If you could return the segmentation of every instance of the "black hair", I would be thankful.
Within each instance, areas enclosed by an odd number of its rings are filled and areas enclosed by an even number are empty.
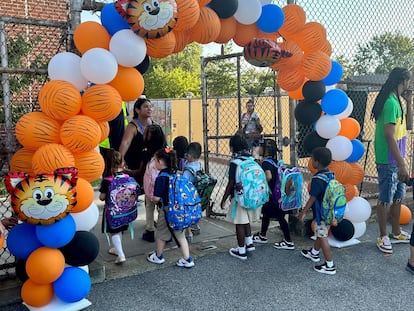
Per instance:
[[[133,113],[133,119],[139,118],[138,117],[138,112],[136,111],[137,109],[140,110],[143,104],[147,102],[150,103],[152,102],[148,99],[143,97],[139,97],[134,104]]]
[[[167,148],[158,149],[160,150],[156,151],[155,156],[158,160],[163,160],[166,164],[170,174],[175,173],[177,170],[177,157],[176,153],[172,148],[166,147]]]
[[[201,150],[202,148],[200,143],[196,142],[193,142],[189,144],[187,150],[187,154],[191,156],[195,159],[199,159],[201,156]]]
[[[371,114],[371,119],[375,119],[376,122],[381,115],[384,106],[386,101],[391,93],[395,92],[402,112],[403,111],[402,106],[400,99],[400,95],[402,95],[398,93],[398,85],[405,81],[410,79],[410,72],[405,68],[399,67],[395,67],[390,73],[386,81],[381,88],[375,100],[374,106],[373,106]]]
[[[173,147],[176,152],[178,160],[184,158],[186,151],[187,153],[188,144],[189,146],[188,139],[184,136],[177,136],[173,141]]]
[[[242,151],[246,151],[249,149],[248,144],[245,138],[242,136],[238,134],[235,134],[235,135],[231,137],[229,142],[230,148],[231,148],[233,153],[238,153]]]
[[[154,155],[156,151],[167,146],[166,138],[164,133],[160,125],[156,124],[152,124],[147,127],[146,128],[144,132],[144,142],[148,152],[149,152],[150,156]]]
[[[264,140],[260,145],[263,149],[263,156],[268,156],[272,158],[273,159],[277,159],[277,153],[279,150],[277,146],[275,141],[271,139],[264,139]]]
[[[105,177],[113,176],[116,174],[116,170],[121,166],[124,161],[120,152],[112,148],[107,151],[105,161],[105,167],[103,175]]]
[[[325,147],[318,147],[312,150],[312,158],[316,161],[320,163],[323,167],[327,167],[332,161],[332,155],[331,150]]]

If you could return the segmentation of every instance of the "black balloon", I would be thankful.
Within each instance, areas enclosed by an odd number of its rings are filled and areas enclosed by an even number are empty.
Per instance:
[[[294,111],[295,119],[299,122],[305,125],[311,124],[317,121],[320,117],[322,113],[322,111],[321,107],[318,103],[314,102],[304,101],[300,101],[296,106]]]
[[[20,259],[16,258],[16,262],[15,263],[16,265],[15,269],[17,278],[21,281],[24,282],[29,278],[26,271],[26,259]]]
[[[89,264],[95,260],[99,253],[99,242],[95,235],[90,232],[86,231],[77,231],[73,239],[66,245],[60,249],[63,254],[65,258],[65,262],[70,265],[75,266],[83,266]]]
[[[146,55],[146,56],[142,62],[138,65],[134,67],[137,70],[142,74],[143,74],[149,69],[150,65],[150,59],[148,55]]]
[[[325,147],[327,142],[328,142],[328,139],[325,139],[319,136],[316,131],[314,131],[306,135],[303,141],[303,146],[305,151],[309,154],[311,154],[313,150],[314,149],[318,147]]]
[[[319,100],[324,96],[326,88],[323,82],[321,81],[312,81],[310,80],[306,82],[305,83],[302,88],[302,93],[306,101],[317,101]]]
[[[234,15],[234,14],[237,10],[238,6],[238,0],[212,0],[208,5],[211,9],[215,11],[218,16],[219,17],[223,19],[228,18]]]
[[[337,226],[332,226],[331,228],[331,232],[334,237],[339,241],[347,241],[351,239],[354,235],[355,231],[354,224],[353,226],[352,222],[347,219],[344,219],[340,222],[339,222]]]

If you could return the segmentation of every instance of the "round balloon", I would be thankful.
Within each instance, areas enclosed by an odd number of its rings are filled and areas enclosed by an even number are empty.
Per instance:
[[[407,205],[403,204],[401,204],[400,215],[400,224],[403,225],[407,225],[411,222],[412,216],[411,210],[410,209]]]
[[[352,151],[352,145],[351,141],[347,138],[343,136],[337,136],[330,138],[327,143],[326,146],[331,151],[332,155],[332,159],[336,161],[343,161],[345,160],[351,155]]]
[[[318,147],[325,147],[328,141],[328,140],[323,138],[318,135],[316,131],[313,131],[305,136],[303,142],[303,146],[305,151],[309,154],[311,154],[313,150],[314,149]]]
[[[335,115],[338,119],[342,119],[346,118],[350,116],[353,110],[353,103],[351,99],[349,98],[348,97],[347,105],[344,111],[338,114],[335,114]]]
[[[77,197],[77,203],[73,209],[72,208],[71,213],[78,213],[86,209],[93,203],[94,197],[94,190],[91,184],[86,180],[80,177],[79,177],[77,181],[76,187]]]
[[[73,36],[73,40],[76,47],[80,53],[85,54],[89,50],[95,48],[100,48],[108,50],[109,44],[110,36],[107,31],[100,23],[93,21],[87,21],[78,25],[75,30]]]
[[[371,214],[371,207],[369,202],[365,199],[361,197],[357,196],[352,199],[352,200],[348,202],[347,207],[344,214],[344,218],[354,223],[364,222],[368,220]]]
[[[284,22],[282,26],[279,30],[279,32],[283,37],[287,38],[288,36],[301,31],[305,24],[306,20],[306,14],[303,8],[296,4],[288,4],[282,8],[284,15]]]
[[[36,228],[36,235],[39,241],[45,246],[53,248],[58,248],[63,246],[70,242],[75,234],[76,228],[75,222],[70,214],[65,217],[59,221],[53,224],[45,226],[37,225]]]
[[[363,144],[360,140],[354,139],[352,141],[351,139],[352,147],[352,151],[351,155],[344,161],[351,162],[356,162],[360,160],[364,154],[365,150],[365,148]]]
[[[89,151],[81,153],[74,154],[75,165],[78,170],[78,176],[88,181],[88,182],[92,182],[98,180],[102,176],[104,168],[104,160],[101,154],[94,150]]]
[[[176,44],[176,40],[174,32],[171,32],[159,38],[151,39],[145,39],[145,40],[147,47],[147,53],[150,57],[155,58],[163,58],[171,54],[172,54]]]
[[[351,184],[357,185],[361,183],[363,181],[365,174],[364,170],[360,164],[356,162],[349,163],[352,169],[351,170],[351,175],[349,180],[347,181]]]
[[[62,52],[53,56],[48,65],[48,75],[51,80],[63,80],[73,84],[79,91],[84,90],[88,84],[88,80],[82,75],[80,67],[81,57],[71,52]]]
[[[277,78],[277,82],[281,88],[287,91],[293,91],[297,89],[303,85],[304,84],[305,76],[301,65],[299,65],[293,68],[287,67],[289,68],[282,67],[279,71]],[[303,86],[302,88],[302,94],[303,92]]]
[[[76,224],[76,231],[88,231],[92,230],[97,223],[99,218],[99,210],[97,205],[93,202],[92,203],[87,209],[86,209],[80,212],[75,213],[71,213],[72,216]]]
[[[332,138],[338,134],[341,128],[341,125],[340,120],[333,116],[329,115],[325,115],[321,117],[317,121],[315,125],[315,129],[319,136],[323,138],[329,139]]]
[[[268,33],[272,33],[277,31],[280,29],[284,22],[284,14],[282,9],[278,6],[274,4],[269,4],[262,6],[262,11],[260,16],[256,23],[260,30],[261,30]]]
[[[305,53],[311,53],[316,51],[320,51],[320,48],[326,40],[326,31],[325,27],[321,24],[317,22],[308,22],[302,28],[298,35],[298,43],[299,45]],[[329,60],[329,69],[325,76],[327,76],[330,71],[331,67],[331,61]],[[313,80],[321,80],[322,78],[318,79]],[[312,80],[313,78],[308,77]],[[328,58],[329,59],[329,55]]]
[[[113,35],[110,41],[109,47],[109,51],[114,55],[116,60],[119,65],[126,67],[134,67],[138,65],[143,61],[146,56],[147,51],[146,44],[143,38],[140,37],[135,34],[129,29],[125,29],[119,31]]]
[[[128,23],[117,11],[115,7],[114,3],[108,3],[102,8],[101,13],[100,19],[102,24],[110,35],[113,35],[119,31],[124,29],[128,29],[130,28]]]
[[[7,246],[10,252],[14,256],[19,259],[27,259],[32,252],[37,249],[43,246],[36,236],[36,226],[31,224],[25,223],[19,223],[10,230],[7,236]]]
[[[100,140],[101,136],[101,132],[100,128],[98,124],[95,120],[88,116],[84,115],[77,115],[64,121],[61,127],[60,132],[60,137],[63,145],[68,148],[71,152],[76,153],[84,152],[89,151],[95,148],[98,144]]]
[[[217,37],[218,37],[220,33],[221,25],[220,19],[215,12],[211,9],[207,7],[202,7],[200,10],[200,15],[199,19],[195,25],[191,29],[191,38],[192,40],[201,44],[207,44],[215,41]]]
[[[212,0],[209,5],[210,8],[215,11],[218,16],[223,19],[225,19],[233,16],[237,10],[238,6],[238,1],[236,0],[229,0],[225,1],[219,0]],[[180,9],[180,6],[177,7]]]
[[[84,53],[80,62],[80,67],[82,75],[92,82],[96,84],[105,84],[109,82],[114,79],[117,73],[118,67],[117,61],[115,57],[112,53],[105,49],[101,48],[93,48]]]
[[[348,118],[344,118],[340,120],[341,125],[341,129],[338,135],[344,136],[352,140],[358,137],[360,133],[361,128],[360,125],[356,119],[349,117]]]
[[[34,282],[38,284],[48,284],[53,282],[59,278],[62,273],[64,269],[65,263],[65,259],[62,253],[58,249],[46,247],[41,247],[34,251],[28,258],[26,262],[26,271],[30,279]]]
[[[312,124],[317,121],[320,117],[322,112],[321,108],[319,104],[315,102],[303,101],[298,101],[300,102],[296,105],[294,113],[295,117],[295,118],[298,122],[306,125],[311,124]]]
[[[144,90],[144,79],[139,71],[134,68],[119,66],[117,76],[108,84],[113,87],[117,90],[123,101],[132,101],[136,100],[140,96],[141,96]]]
[[[199,18],[200,14],[200,7],[197,0],[176,0],[177,6],[179,8],[177,14],[177,21],[173,29],[175,31],[180,32],[185,31],[192,28],[197,22]]]
[[[262,11],[262,6],[259,0],[239,0],[238,2],[238,6],[236,12],[235,11],[234,16],[238,22],[242,24],[249,25],[254,23],[258,20],[261,15]]]
[[[29,306],[39,308],[47,305],[53,300],[54,294],[53,288],[51,283],[47,284],[39,284],[28,278],[23,284],[21,290],[21,296],[23,301]]]
[[[91,280],[87,272],[77,267],[68,267],[64,269],[62,274],[53,284],[53,288],[56,295],[59,299],[67,303],[73,303],[81,300],[87,296],[91,288]],[[76,284],[76,286],[73,285]]]
[[[366,222],[362,222],[358,223],[353,223],[355,231],[353,238],[357,239],[364,235],[367,227]]]
[[[302,64],[304,74],[307,78],[311,80],[318,81],[324,79],[329,73],[331,69],[331,61],[328,55],[320,51],[315,51],[313,52],[305,53],[303,59],[303,66]]]
[[[99,242],[93,233],[86,231],[77,231],[73,239],[66,245],[60,249],[64,255],[65,260],[67,264],[74,266],[81,266],[90,264],[98,256],[99,252]]]
[[[150,59],[148,55],[146,55],[144,59],[139,65],[135,66],[135,69],[141,73],[142,74],[144,74],[149,69],[150,65]]]
[[[350,240],[354,236],[355,230],[354,226],[353,226],[352,222],[346,219],[343,219],[343,220],[339,222],[337,226],[331,226],[331,231],[333,236],[339,241],[346,241]]]
[[[325,85],[320,81],[312,81],[310,80],[306,82],[305,83],[302,88],[302,92],[304,97],[307,101],[317,101],[321,99],[324,96],[325,92]]]
[[[328,85],[333,85],[337,83],[341,80],[343,73],[342,65],[335,61],[331,61],[331,70],[329,73],[322,81],[325,85],[330,86]]]
[[[73,155],[69,149],[62,145],[58,144],[51,143],[42,146],[36,150],[33,156],[32,164],[33,172],[36,174],[41,174],[50,173],[54,171],[59,168],[68,167],[74,167],[75,161]]]
[[[328,114],[332,115],[336,115],[341,113],[344,112],[348,105],[348,98],[347,94],[343,91],[339,89],[332,89],[325,93],[321,100],[321,106],[323,111]]]
[[[122,99],[118,91],[113,87],[109,85],[94,85],[86,90],[82,96],[82,105],[81,109],[82,113],[98,122],[109,121],[115,119],[119,114],[121,110]]]
[[[18,150],[17,150],[15,154],[12,157],[10,161],[10,171],[13,172],[24,172],[30,175],[33,175],[32,163],[32,159],[34,154],[34,150],[31,150],[26,148],[22,148]]]

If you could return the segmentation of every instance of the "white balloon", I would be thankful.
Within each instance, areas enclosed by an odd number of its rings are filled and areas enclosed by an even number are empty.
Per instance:
[[[117,31],[112,37],[110,41],[109,50],[115,57],[119,65],[127,67],[134,67],[140,64],[144,60],[147,51],[146,44],[143,38],[135,34],[132,30],[128,29],[122,29],[124,30]]]
[[[75,267],[79,268],[83,270],[87,273],[89,274],[89,267],[88,265],[80,266],[73,266],[66,263],[65,264],[65,268],[70,267]]]
[[[234,15],[235,19],[240,23],[242,24],[249,25],[254,23],[260,18],[262,11],[262,5],[259,0],[239,0],[238,7]]]
[[[347,219],[353,223],[359,223],[364,222],[368,220],[371,214],[371,207],[369,203],[366,199],[363,198],[358,196],[359,197],[354,197],[353,199],[348,202],[348,206],[344,214],[344,218]]]
[[[353,110],[353,104],[352,100],[348,97],[348,104],[345,110],[339,114],[335,115],[333,115],[339,119],[343,119],[346,118],[350,116]]]
[[[92,48],[84,53],[81,59],[80,64],[80,68],[83,76],[87,78],[90,81],[96,84],[105,84],[113,80],[116,75],[118,70],[118,66],[117,62],[115,58],[108,50],[101,48]]]
[[[329,85],[325,86],[325,93],[329,91],[329,90],[336,89],[336,86],[338,85],[334,84],[333,85]]]
[[[97,205],[93,202],[88,208],[80,212],[76,213],[70,213],[74,220],[76,225],[76,231],[88,231],[92,230],[95,225],[97,224],[99,217],[99,210]]]
[[[355,231],[354,234],[353,238],[357,239],[361,237],[361,236],[365,234],[366,230],[367,227],[366,222],[362,222],[358,223],[353,223]]]
[[[80,91],[85,89],[88,84],[88,80],[82,75],[80,67],[81,57],[71,52],[62,52],[55,55],[51,59],[48,64],[48,75],[51,80],[61,80],[66,81],[71,83]]]
[[[341,124],[339,119],[334,116],[328,115],[324,115],[318,119],[315,125],[316,132],[323,138],[329,139],[332,138],[338,134],[341,128]]]
[[[351,142],[347,137],[343,136],[336,136],[334,137],[329,139],[326,145],[327,148],[331,150],[332,155],[332,159],[336,161],[343,161],[349,157],[352,153],[353,149],[353,146]]]

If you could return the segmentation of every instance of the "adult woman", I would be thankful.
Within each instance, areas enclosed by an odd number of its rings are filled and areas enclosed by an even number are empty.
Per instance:
[[[254,158],[258,158],[258,149],[261,138],[261,134],[263,130],[260,120],[259,115],[254,111],[255,105],[252,99],[249,99],[246,103],[246,112],[242,114],[241,119],[241,133],[245,138],[248,144],[248,146]]]
[[[119,151],[124,158],[127,168],[124,173],[134,177],[140,185],[142,185],[145,168],[146,163],[143,162],[141,155],[144,148],[144,132],[146,127],[154,123],[151,118],[152,112],[152,105],[149,99],[142,97],[137,99],[134,105],[133,118],[126,128],[120,146]]]

